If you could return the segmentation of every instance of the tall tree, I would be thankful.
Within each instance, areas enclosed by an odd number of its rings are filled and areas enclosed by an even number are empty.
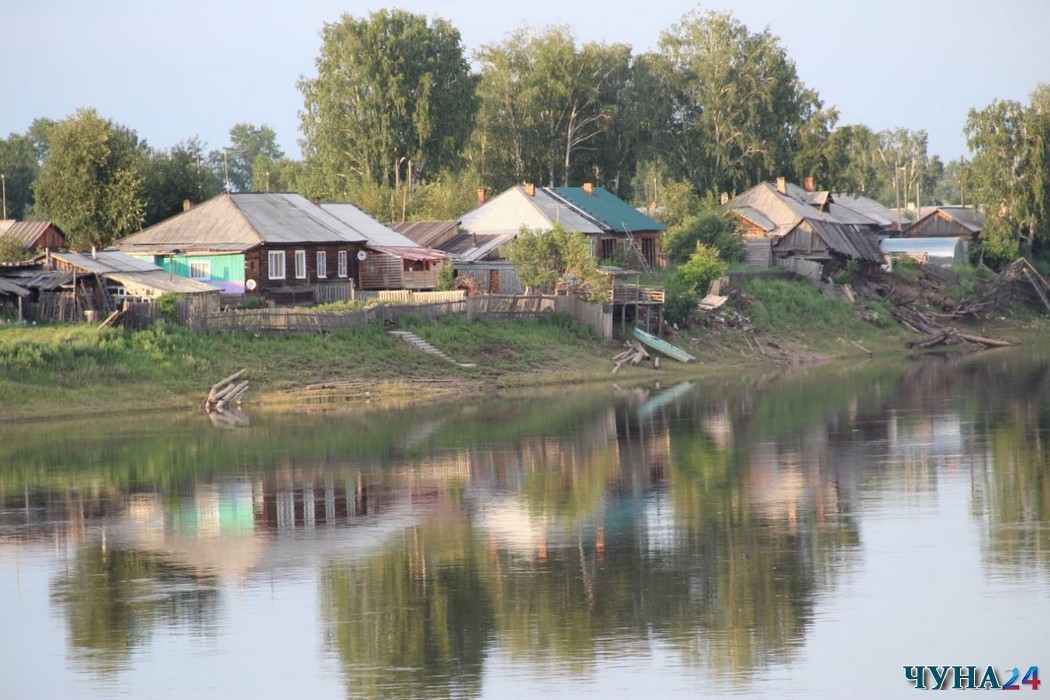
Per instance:
[[[975,154],[968,172],[973,188],[973,199],[985,209],[985,225],[982,235],[992,252],[1000,258],[1006,258],[1025,251],[1050,248],[1050,85],[1042,84],[1031,95],[1031,105],[1027,106],[1015,101],[995,101],[983,110],[971,109],[965,128],[969,147]]]
[[[477,108],[476,82],[465,59],[458,30],[445,20],[427,21],[426,17],[397,9],[373,12],[366,20],[344,15],[340,22],[324,26],[316,79],[301,78],[298,85],[305,98],[301,121],[304,157],[320,175],[327,196],[342,195],[351,179],[362,178],[377,185],[398,185],[402,179],[425,177],[455,165],[471,132]]]
[[[138,230],[143,222],[145,206],[142,190],[141,170],[146,157],[145,144],[140,142],[134,131],[99,116],[93,109],[81,109],[73,116],[55,125],[50,131],[48,149],[38,178],[33,187],[40,213],[58,224],[66,234],[73,250],[84,250],[92,246],[103,247],[118,238]]]
[[[209,162],[213,171],[224,181],[228,180],[228,185],[233,191],[263,191],[265,183],[253,180],[254,165],[260,156],[274,162],[283,158],[284,154],[277,144],[275,131],[265,124],[257,127],[248,123],[238,123],[232,127],[229,133],[230,145],[226,148],[214,151],[209,156]]]
[[[2,181],[3,205],[0,217],[7,219],[23,219],[25,213],[33,203],[32,184],[40,170],[32,138],[25,135],[11,134],[7,140],[0,139],[0,174]]]
[[[166,150],[151,151],[143,173],[143,192],[146,203],[143,226],[149,226],[181,212],[185,200],[198,203],[218,194],[222,189],[222,183],[205,161],[203,144],[195,137]]]
[[[615,133],[613,118],[630,72],[630,47],[621,44],[611,45],[588,43],[577,49],[574,36],[567,28],[555,27],[540,31],[525,28],[513,34],[504,43],[485,46],[475,55],[482,66],[479,93],[483,99],[474,146],[485,183],[498,189],[521,180],[567,185],[574,179],[600,179],[607,169],[618,174],[623,152],[615,148],[623,138]]]
[[[700,191],[736,192],[772,175],[790,174],[792,154],[797,150],[802,126],[822,108],[816,93],[803,85],[779,41],[767,30],[755,35],[728,13],[714,12],[703,14],[693,11],[661,36],[657,61],[666,64],[655,71],[665,83],[666,97],[671,103],[670,121],[662,128],[661,151]]]

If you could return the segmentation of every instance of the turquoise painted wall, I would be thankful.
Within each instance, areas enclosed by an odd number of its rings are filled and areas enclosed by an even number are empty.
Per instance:
[[[211,275],[209,279],[200,280],[221,288],[226,293],[244,294],[245,276],[245,255],[241,253],[231,253],[227,254],[159,256],[136,256],[150,261],[167,271],[169,270],[174,274],[191,279],[190,262],[209,262],[211,267]]]

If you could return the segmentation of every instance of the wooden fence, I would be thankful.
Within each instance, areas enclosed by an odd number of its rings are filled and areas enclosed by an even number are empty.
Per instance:
[[[465,314],[470,319],[482,317],[504,319],[522,319],[537,318],[550,313],[568,313],[579,322],[593,328],[602,339],[612,339],[612,311],[600,304],[591,304],[572,296],[522,296],[480,295],[474,297],[428,303],[398,304],[382,304],[362,309],[347,311],[324,311],[308,308],[240,309],[208,314],[202,318],[203,330],[218,332],[232,331],[268,333],[273,332],[312,332],[325,333],[357,327],[381,321],[395,321],[400,315],[411,315],[430,321],[454,314]]]

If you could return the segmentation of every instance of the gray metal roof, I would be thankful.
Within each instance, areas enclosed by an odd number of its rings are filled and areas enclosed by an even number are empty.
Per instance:
[[[287,193],[233,193],[223,194],[142,231],[120,240],[114,246],[121,250],[139,253],[157,253],[223,251],[230,252],[243,251],[264,244],[288,244],[365,242],[366,238],[342,221],[300,195]]]
[[[846,193],[835,193],[833,196],[837,204],[859,213],[875,222],[883,228],[895,227],[898,222],[898,214],[896,210],[888,208],[876,200],[860,195],[854,195]],[[908,217],[901,215],[900,220],[902,225],[909,223]]]
[[[204,282],[174,275],[159,268],[155,271],[135,272],[120,272],[108,273],[103,276],[117,282],[127,287],[139,286],[166,292],[181,294],[198,294],[217,293],[222,292],[220,288]]]
[[[93,253],[50,253],[51,257],[91,273],[100,274],[115,272],[146,272],[163,269],[152,263],[132,256],[122,252],[106,250]]]
[[[427,247],[439,245],[442,240],[455,235],[459,225],[459,220],[449,220],[445,221],[423,221],[392,223],[388,225],[414,241],[416,245]]]
[[[770,236],[781,237],[788,234],[804,221],[818,234],[832,252],[842,255],[872,262],[882,262],[882,255],[877,242],[872,236],[860,230],[854,221],[844,221],[830,212],[824,212],[806,202],[806,197],[810,194],[796,185],[788,185],[788,194],[780,193],[772,183],[763,182],[737,196],[727,205],[730,211],[741,210],[739,215],[753,221],[756,212],[766,217],[776,228],[770,232]],[[857,218],[854,212],[850,218]]]
[[[322,209],[343,222],[353,230],[365,238],[370,245],[394,247],[416,247],[418,244],[398,231],[378,221],[350,202],[327,202],[320,205]]]

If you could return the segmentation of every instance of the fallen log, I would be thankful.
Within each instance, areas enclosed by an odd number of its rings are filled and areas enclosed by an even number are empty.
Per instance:
[[[924,349],[938,345],[963,344],[979,345],[987,348],[996,347],[1007,347],[1013,344],[1009,342],[969,334],[961,333],[954,329],[949,328],[925,338],[907,343],[908,348]]]

